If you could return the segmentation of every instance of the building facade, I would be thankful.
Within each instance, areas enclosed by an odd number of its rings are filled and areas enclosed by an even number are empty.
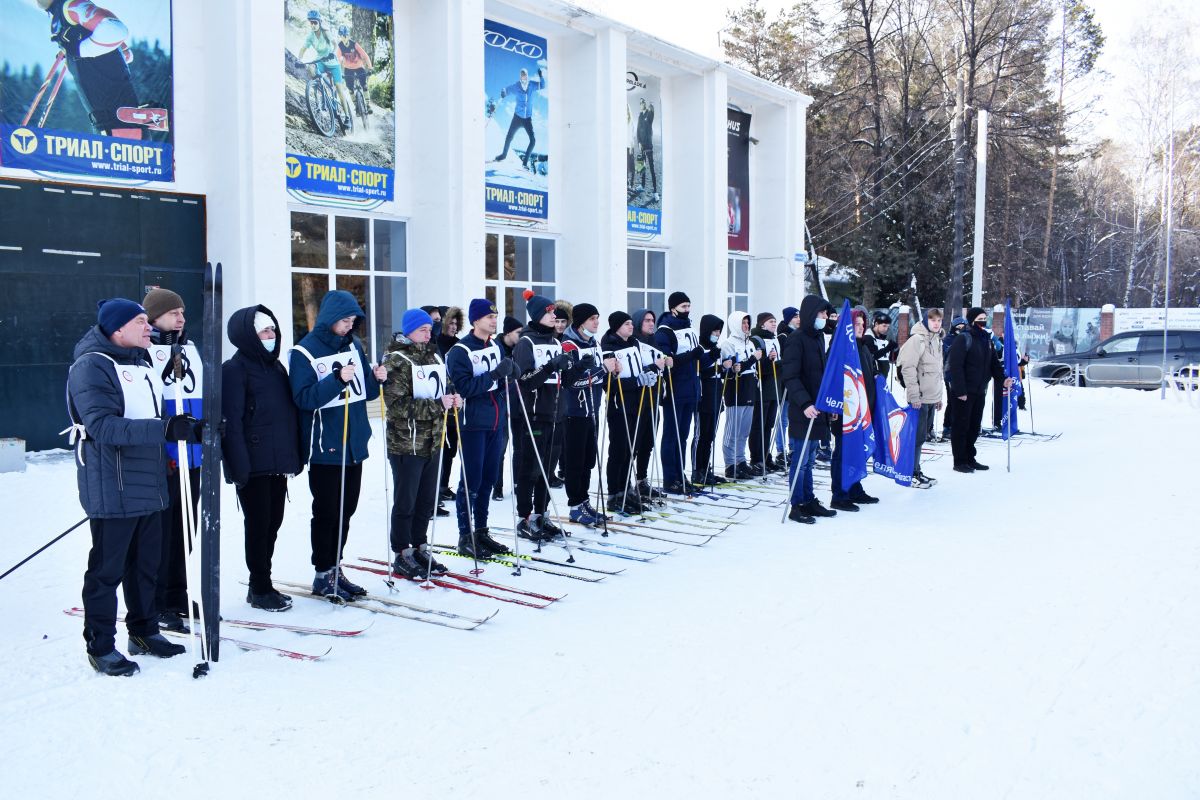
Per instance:
[[[32,311],[28,298],[51,292],[56,274],[72,283],[54,342],[33,348],[5,347],[5,365],[43,364],[33,395],[10,380],[0,387],[2,401],[59,409],[69,350],[105,292],[137,296],[151,285],[167,285],[199,304],[197,274],[204,261],[223,262],[225,310],[264,303],[281,318],[283,347],[305,332],[326,289],[349,289],[370,315],[363,335],[376,358],[408,306],[457,305],[486,294],[505,313],[524,319],[523,288],[602,309],[663,308],[668,292],[685,290],[698,311],[725,314],[732,308],[778,311],[804,294],[804,270],[794,256],[803,249],[806,97],[568,4],[519,0],[207,0],[111,0],[99,3],[127,26],[138,107],[164,111],[167,130],[144,114],[129,123],[152,147],[118,149],[116,140],[76,125],[74,134],[55,134],[73,102],[71,74],[42,126],[30,95],[51,68],[54,53],[45,16],[26,0],[0,0],[20,25],[43,27],[35,44],[0,42],[10,63],[33,62],[24,96],[6,99],[0,170],[0,280],[19,283],[24,295],[0,297],[0,316],[15,326]],[[170,99],[152,98],[139,77],[165,51]],[[32,447],[55,446],[23,421],[1,424],[0,436],[24,436]],[[86,215],[92,241],[58,246],[77,215]],[[331,112],[333,96],[357,108],[346,130]],[[58,221],[33,224],[18,212],[36,195],[39,217]],[[118,163],[143,162],[141,181],[110,170]],[[126,221],[129,232],[112,242],[107,214]],[[143,211],[156,203],[181,218],[166,222]],[[169,29],[145,17],[147,8],[167,13]]]

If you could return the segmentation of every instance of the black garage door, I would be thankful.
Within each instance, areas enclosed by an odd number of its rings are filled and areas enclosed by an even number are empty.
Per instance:
[[[96,300],[121,296],[140,301],[149,287],[162,286],[178,292],[186,300],[189,333],[199,333],[203,265],[206,259],[204,197],[136,190],[0,179],[0,437],[23,437],[31,451],[66,446],[66,439],[57,433],[68,425],[64,395],[65,380],[75,344],[95,321]]]

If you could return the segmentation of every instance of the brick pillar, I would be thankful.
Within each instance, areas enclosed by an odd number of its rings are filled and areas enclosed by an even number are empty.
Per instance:
[[[910,317],[911,311],[909,306],[905,305],[901,305],[898,310],[897,327],[897,342],[898,346],[903,346],[910,333]]]
[[[1003,333],[1004,329],[1004,305],[994,305],[992,313],[992,330],[999,335]]]
[[[1105,304],[1101,309],[1100,334],[1100,341],[1104,341],[1113,336],[1114,330],[1115,306],[1112,304]]]

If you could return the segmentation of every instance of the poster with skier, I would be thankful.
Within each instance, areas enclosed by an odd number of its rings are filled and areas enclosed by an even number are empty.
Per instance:
[[[306,195],[343,198],[353,201],[388,201],[394,197],[395,137],[393,23],[391,0],[285,0],[284,7],[285,47],[285,172],[287,189],[302,199]]]
[[[171,0],[0,0],[0,151],[0,166],[34,171],[143,181],[174,181],[173,115],[172,13]]]
[[[549,167],[547,43],[544,38],[492,20],[484,20],[485,152],[489,159],[485,165],[485,212],[492,216],[542,221],[548,219],[548,171]]]
[[[631,234],[641,234],[640,238],[650,238],[662,234],[662,121],[660,116],[661,100],[661,81],[658,77],[629,70],[626,74],[627,176],[627,231]]]
[[[727,110],[728,183],[727,194],[728,229],[728,250],[749,253],[750,233],[749,157],[751,115],[731,108]]]

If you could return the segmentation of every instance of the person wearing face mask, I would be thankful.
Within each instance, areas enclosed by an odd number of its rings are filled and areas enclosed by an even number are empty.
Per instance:
[[[513,350],[520,336],[523,324],[513,316],[506,316],[502,322],[501,335],[497,340],[502,356],[506,358],[511,358]],[[492,493],[492,500],[501,502],[504,498],[504,454],[508,446],[508,433],[506,428],[504,432],[504,444],[501,449],[501,455],[497,474]],[[513,464],[513,484],[515,487],[515,464]],[[515,406],[515,399],[510,397],[510,406]],[[510,387],[510,391],[516,387]]]
[[[722,378],[733,365],[732,359],[722,360],[719,346],[724,323],[719,317],[706,313],[700,320],[699,331],[703,352],[700,363],[701,398],[698,406],[697,425],[691,482],[697,486],[714,486],[721,482],[714,474],[712,460],[714,440],[722,408]]]
[[[950,400],[950,387],[948,363],[950,350],[955,338],[967,329],[967,320],[962,317],[954,317],[942,343],[942,351],[944,386],[946,398],[943,417],[941,434],[937,441],[941,442],[950,441],[952,433],[954,404]]]
[[[571,521],[588,526],[600,525],[605,519],[589,500],[592,471],[597,461],[598,412],[607,375],[616,371],[617,363],[614,357],[603,358],[598,340],[599,312],[593,304],[580,303],[573,306],[571,326],[565,331],[562,350],[576,354],[573,365],[563,373],[564,415],[562,426],[564,430],[563,467]]]
[[[979,434],[988,382],[994,379],[1008,390],[1013,380],[1005,377],[1003,365],[991,343],[991,336],[987,329],[987,313],[983,308],[974,307],[969,309],[966,320],[971,324],[968,329],[956,336],[948,354],[947,371],[950,384],[950,401],[954,408],[954,421],[951,440],[955,472],[968,473],[989,469],[977,460],[975,443]]]
[[[366,595],[366,590],[348,580],[340,566],[350,520],[356,510],[360,492],[363,464],[368,456],[368,443],[372,433],[365,403],[377,399],[387,375],[385,368],[368,364],[364,345],[352,330],[366,316],[351,293],[335,289],[323,297],[314,328],[291,350],[288,370],[293,397],[300,411],[301,453],[308,463],[309,486],[312,497],[311,541],[314,576],[312,594],[347,601]]]
[[[667,388],[659,383],[666,380],[665,371],[668,361],[656,343],[656,314],[652,309],[644,308],[633,312],[632,319],[635,327],[633,337],[637,344],[641,360],[640,387],[636,404],[640,412],[640,421],[636,421],[633,428],[635,432],[634,453],[636,487],[639,497],[647,501],[664,497],[664,493],[660,489],[651,486],[648,480],[649,466],[657,445],[654,434],[660,426],[659,409],[655,399]]]
[[[513,350],[513,361],[519,370],[517,403],[513,410],[513,435],[520,441],[514,457],[517,461],[516,502],[519,519],[517,526],[518,535],[532,541],[549,541],[563,535],[563,531],[546,513],[549,506],[549,480],[553,430],[562,400],[560,374],[573,364],[572,356],[563,352],[556,335],[554,303],[549,299],[526,290],[528,322]]]
[[[616,361],[617,367],[607,387],[607,403],[606,408],[609,443],[605,470],[608,510],[629,514],[639,514],[643,510],[637,490],[628,484],[635,437],[640,435],[638,423],[638,404],[644,376],[638,341],[634,335],[634,322],[630,315],[622,311],[616,311],[608,316],[608,329],[601,339],[600,344],[603,361]]]
[[[667,383],[662,392],[662,404],[664,412],[662,431],[662,462],[664,491],[674,494],[689,494],[695,489],[685,481],[684,470],[692,419],[701,398],[699,361],[703,351],[698,335],[691,327],[690,317],[691,301],[685,293],[677,290],[668,296],[668,311],[659,318],[655,338],[655,347],[667,355]]]
[[[775,447],[780,455],[777,463],[780,469],[787,469],[787,432],[789,425],[788,403],[783,403],[779,411],[778,423],[774,431]],[[790,306],[783,308],[776,334],[779,344],[779,352],[781,357],[788,336],[799,327],[799,309]],[[779,381],[780,392],[782,392],[782,380]],[[775,371],[778,372],[778,364]]]
[[[789,444],[791,451],[789,478],[791,487],[789,520],[811,525],[817,516],[835,516],[837,512],[823,506],[815,497],[812,475],[818,443],[829,438],[831,415],[819,412],[814,405],[824,373],[826,357],[825,329],[833,307],[826,299],[815,295],[806,295],[799,309],[800,328],[788,336],[781,361],[780,377],[790,408]]]
[[[225,422],[222,438],[222,463],[226,481],[235,485],[244,520],[245,559],[249,575],[248,604],[267,611],[286,611],[293,605],[290,598],[274,589],[271,578],[273,551],[284,516],[288,477],[299,474],[302,468],[298,409],[294,402],[287,373],[280,361],[277,318],[266,306],[258,305],[236,310],[227,323],[228,338],[238,351],[222,365],[222,412]]]

